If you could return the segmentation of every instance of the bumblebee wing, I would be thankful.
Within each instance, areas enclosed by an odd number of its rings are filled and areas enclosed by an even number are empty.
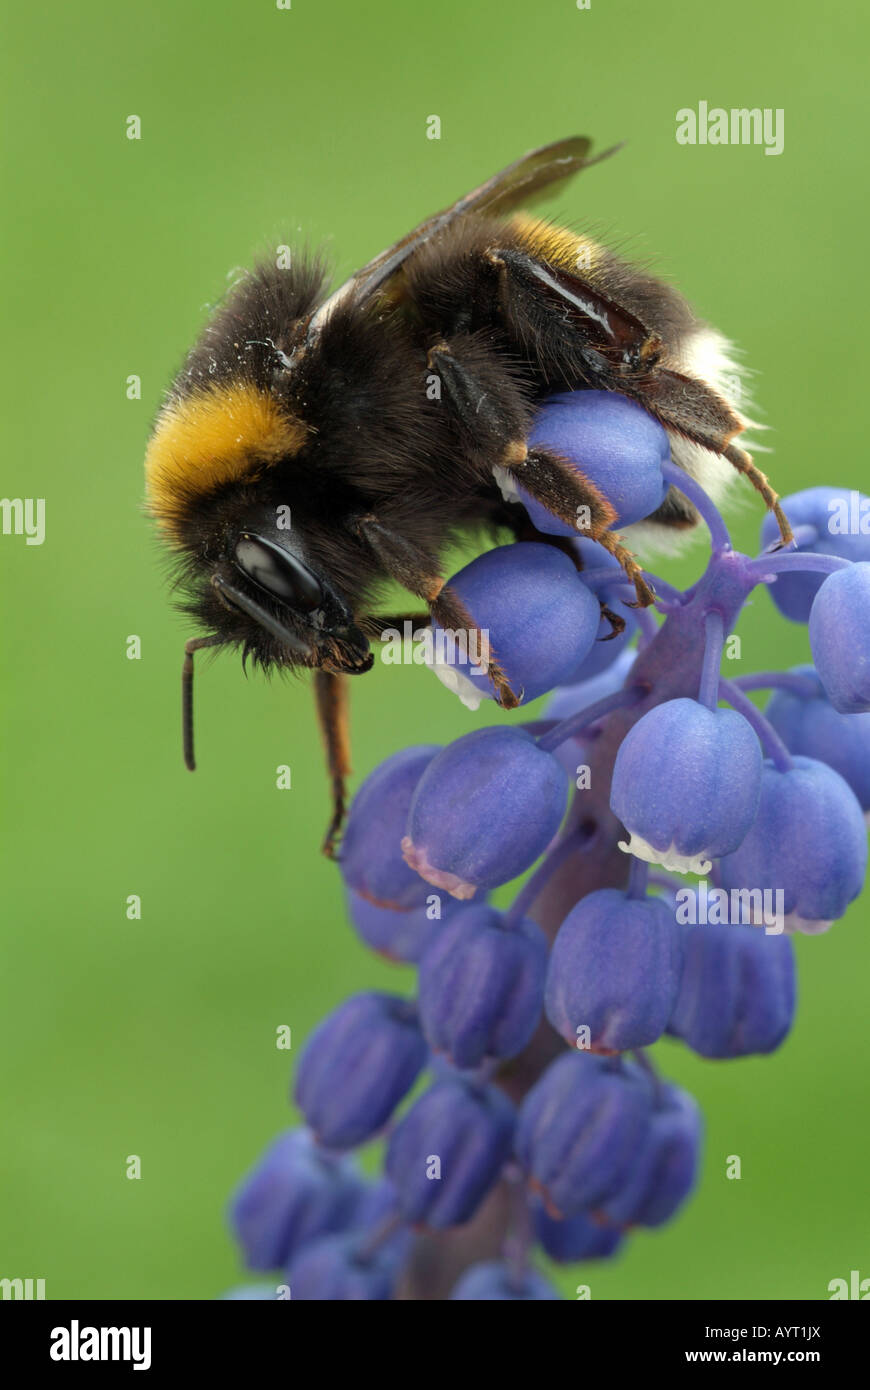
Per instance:
[[[447,225],[466,214],[486,212],[500,215],[533,203],[544,193],[560,186],[582,170],[614,154],[621,146],[614,146],[595,156],[590,156],[591,141],[586,137],[570,137],[531,151],[458,200],[448,208],[427,219],[399,241],[364,266],[329,297],[312,318],[309,333],[316,333],[338,303],[350,298],[356,303],[362,302],[380,289],[414,251]]]
[[[411,238],[425,237],[434,222],[441,226],[468,211],[503,213],[534,202],[543,192],[566,182],[582,169],[615,152],[618,146],[590,159],[591,140],[586,137],[570,137],[527,153],[457,201],[448,209],[425,222],[411,233]]]

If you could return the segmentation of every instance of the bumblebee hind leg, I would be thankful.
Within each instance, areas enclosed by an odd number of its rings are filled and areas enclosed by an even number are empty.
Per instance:
[[[778,494],[747,452],[733,442],[744,426],[730,406],[705,382],[666,368],[659,368],[642,387],[635,385],[623,389],[664,425],[725,459],[752,484],[776,519],[779,527],[782,546],[794,541],[791,526],[781,506]]]

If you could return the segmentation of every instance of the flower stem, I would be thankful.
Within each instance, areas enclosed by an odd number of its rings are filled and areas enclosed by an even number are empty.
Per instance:
[[[659,625],[649,609],[637,609],[634,615],[639,631],[639,645],[646,646],[655,638],[659,630]]]
[[[683,470],[672,463],[668,462],[663,465],[662,470],[665,479],[688,499],[695,507],[709,529],[714,552],[733,549],[731,537],[723,518],[705,490]]]
[[[645,568],[644,573],[659,599],[663,599],[676,604],[682,604],[685,593]],[[636,599],[636,592],[633,585],[629,583],[619,582],[610,586],[615,593],[618,588],[632,599]]]
[[[550,877],[568,857],[579,849],[583,838],[575,833],[569,835],[552,849],[547,854],[520,890],[504,917],[503,925],[506,929],[515,928],[526,915]]]
[[[649,873],[649,866],[646,862],[633,855],[631,865],[627,890],[627,897],[636,900],[645,898]]]
[[[682,885],[683,880],[675,875],[670,874],[665,871],[653,871],[648,874],[648,881],[650,885],[661,887],[670,891],[674,891]]]
[[[773,554],[760,556],[750,562],[748,566],[749,572],[758,576],[759,582],[766,582],[766,576],[771,576],[783,572],[818,572],[828,575],[853,563],[839,556],[832,555],[801,552],[778,552]]]
[[[678,605],[683,604],[685,592],[645,568],[645,573],[654,590],[659,597]]]
[[[596,567],[579,571],[583,582],[592,589],[617,586],[622,587],[624,577],[620,569],[613,565]]]
[[[766,754],[780,771],[789,771],[792,766],[792,760],[787,747],[769,722],[736,684],[723,678],[720,683],[721,694],[734,709],[741,714],[754,729]]]
[[[702,669],[699,686],[698,701],[711,710],[715,710],[718,704],[721,663],[725,639],[725,628],[722,614],[713,610],[705,615],[705,630],[706,638]]]
[[[636,686],[621,689],[605,697],[573,715],[567,717],[538,739],[538,747],[543,751],[551,752],[561,744],[614,710],[627,707],[639,702],[646,693],[643,687]]]
[[[513,1290],[519,1293],[524,1287],[530,1249],[534,1242],[530,1211],[521,1172],[509,1172],[507,1176],[510,1184],[511,1218],[503,1249],[503,1257],[508,1266],[508,1281]]]
[[[820,684],[814,677],[793,672],[764,671],[735,678],[731,683],[744,692],[763,689],[782,689],[807,698],[812,698],[820,694],[821,690]]]

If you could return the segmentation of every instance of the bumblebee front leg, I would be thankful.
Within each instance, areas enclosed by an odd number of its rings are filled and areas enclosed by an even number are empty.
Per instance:
[[[346,779],[351,774],[350,757],[349,712],[347,677],[317,668],[314,674],[316,706],[325,746],[332,793],[332,814],[322,846],[322,852],[330,858],[335,856],[336,842],[344,821],[346,809]]]

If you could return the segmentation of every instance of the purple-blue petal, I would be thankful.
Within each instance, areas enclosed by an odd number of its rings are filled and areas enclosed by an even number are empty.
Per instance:
[[[534,422],[528,441],[530,449],[541,448],[568,461],[607,498],[618,514],[612,527],[627,526],[652,514],[664,500],[667,490],[661,466],[671,458],[668,438],[664,428],[639,405],[619,393],[596,390],[581,390],[553,395],[544,402]],[[557,520],[520,486],[519,495],[536,527],[547,534],[576,535],[578,529]],[[521,470],[516,479],[521,483]]]
[[[344,1228],[352,1218],[362,1193],[362,1183],[353,1161],[322,1152],[307,1130],[286,1131],[272,1143],[238,1187],[229,1207],[229,1222],[250,1269],[266,1271],[282,1267],[294,1253],[322,1235]]]
[[[448,581],[451,591],[460,599],[486,637],[514,693],[527,703],[564,682],[588,657],[600,626],[600,606],[568,555],[548,544],[523,542],[500,547],[479,556]],[[488,675],[483,670],[485,652],[474,647],[471,636],[462,632],[451,647],[438,623],[433,624],[433,647],[452,671],[468,680],[481,697],[494,698],[494,690]]]
[[[665,1084],[659,1088],[646,1136],[624,1185],[603,1207],[601,1214],[615,1225],[624,1227],[638,1225],[657,1227],[671,1219],[689,1196],[697,1181],[703,1125],[699,1108],[691,1096],[677,1087]]]
[[[653,707],[629,731],[618,750],[611,786],[611,808],[629,832],[662,853],[672,846],[680,856],[711,858],[734,851],[745,837],[755,817],[759,798],[762,756],[756,735],[744,717],[732,710],[712,710],[689,698],[678,698]]]
[[[421,779],[410,808],[404,851],[406,859],[426,881],[460,898],[470,898],[478,888],[488,889],[510,881],[531,866],[547,847],[557,831],[565,811],[568,787],[564,772],[553,755],[540,749],[530,735],[518,728],[492,726],[469,733],[444,749],[429,765]]]
[[[753,889],[783,896],[771,900],[775,908],[779,905],[790,928],[812,932],[841,917],[862,889],[867,863],[867,835],[862,809],[849,785],[827,764],[796,755],[789,770],[780,770],[767,761],[764,767],[759,808],[755,823],[737,850],[721,860],[722,887],[727,890]]]
[[[815,695],[799,694],[787,689],[775,690],[765,710],[765,715],[792,753],[820,761],[832,768],[849,784],[865,813],[870,809],[870,713],[843,714],[836,710],[828,699],[813,666],[794,667],[793,672],[815,683]]]
[[[835,709],[844,714],[870,712],[870,563],[856,563],[835,572],[825,579],[813,602],[809,617],[809,637],[816,669],[828,697]]]
[[[803,553],[836,555],[854,562],[870,560],[870,499],[854,490],[817,485],[781,499],[781,505],[793,528],[813,527],[816,535],[799,541],[798,550]],[[818,571],[780,573],[768,591],[782,615],[795,622],[808,621],[813,601],[825,578]],[[761,527],[761,547],[766,548],[779,540],[779,526],[772,513],[767,513]]]
[[[411,801],[422,774],[440,749],[435,745],[407,747],[386,759],[366,778],[353,799],[340,849],[339,863],[344,880],[349,889],[376,905],[404,910],[414,909],[425,903],[427,892],[425,886],[409,868],[402,857],[401,842]]]
[[[709,923],[685,927],[683,976],[668,1031],[681,1039],[697,1054],[710,1059],[727,1059],[754,1054],[766,1054],[776,1049],[788,1034],[794,1018],[796,995],[796,972],[792,942],[786,935],[766,935],[762,928],[748,925],[717,925]]]
[[[518,1272],[505,1261],[490,1261],[471,1266],[462,1276],[450,1293],[450,1301],[561,1301],[561,1296],[547,1280],[535,1270],[527,1267]]]
[[[348,917],[360,937],[372,950],[392,961],[417,964],[430,938],[460,906],[457,900],[445,892],[440,892],[430,887],[425,904],[406,911],[380,907],[350,890],[347,894]]]
[[[594,1052],[616,1052],[652,1044],[665,1032],[678,992],[682,965],[682,935],[671,906],[663,900],[652,896],[636,899],[617,889],[602,889],[583,897],[565,918],[553,943],[547,976],[546,1011],[551,1024],[570,1045],[577,1046],[580,1029],[589,1029],[589,1048]]]
[[[457,913],[431,940],[421,960],[419,974],[419,1004],[422,1027],[431,1049],[445,1054],[451,1063],[460,1068],[473,1068],[492,1058],[509,1058],[520,1052],[530,1039],[541,1017],[548,950],[547,939],[538,925],[527,919],[513,925],[492,908],[470,906]]]
[[[392,1298],[398,1275],[397,1263],[390,1253],[380,1248],[371,1253],[360,1254],[360,1239],[352,1234],[326,1237],[306,1247],[292,1262],[287,1272],[287,1280],[293,1301],[386,1301]]]
[[[515,1110],[504,1094],[494,1087],[470,1083],[458,1078],[435,1083],[417,1099],[394,1128],[386,1152],[385,1169],[395,1187],[401,1212],[408,1222],[440,1230],[469,1220],[498,1179],[510,1154],[515,1125]]]
[[[533,1208],[533,1221],[536,1237],[549,1257],[560,1263],[571,1263],[588,1259],[608,1258],[617,1253],[623,1242],[623,1233],[620,1229],[584,1212],[580,1212],[573,1217],[556,1219],[548,1215],[544,1207],[536,1202]]]
[[[419,1027],[416,1006],[400,997],[374,991],[360,993],[347,1000],[318,1026],[307,1042],[296,1073],[295,1100],[319,1142],[330,1148],[339,1150],[357,1146],[377,1133],[390,1117],[399,1102],[411,1088],[428,1058],[428,1049]]]
[[[524,1099],[517,1128],[516,1153],[534,1191],[542,1198],[550,1215],[570,1217],[587,1208],[599,1205],[618,1191],[626,1179],[650,1119],[651,1097],[647,1080],[626,1064],[614,1069],[608,1060],[582,1052],[566,1053],[551,1064]]]

